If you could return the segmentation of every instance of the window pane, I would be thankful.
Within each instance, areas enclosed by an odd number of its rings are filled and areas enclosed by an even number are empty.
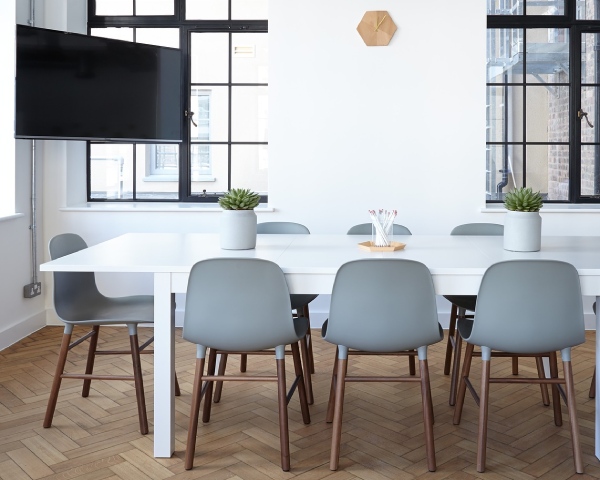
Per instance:
[[[594,0],[577,0],[576,17],[578,19],[583,19],[596,20],[600,18],[600,9],[596,8],[597,2]]]
[[[231,176],[231,184],[232,188],[249,188],[261,194],[266,194],[268,185],[267,173],[268,171],[268,149],[266,145],[232,145]]]
[[[523,141],[523,107],[522,87],[504,86],[489,86],[487,90],[487,141],[492,142],[518,142]]]
[[[207,193],[224,192],[228,190],[228,154],[229,150],[227,145],[192,145],[191,168],[191,193],[194,195],[202,194],[205,189]],[[210,169],[210,174],[205,173]]]
[[[150,144],[136,144],[136,199],[178,199],[179,177],[179,145],[161,144],[156,145]]]
[[[92,199],[105,199],[109,200],[128,199],[133,199],[133,144],[106,144],[90,143],[90,195]]]
[[[96,0],[96,15],[116,16],[117,15],[133,15],[133,0]]]
[[[521,58],[519,54],[522,49],[523,29],[488,29],[487,38],[487,83],[503,83],[515,81],[513,75],[518,74],[522,74],[522,69]]]
[[[538,86],[534,87],[527,87],[527,142],[569,142],[569,102],[568,87],[563,87],[553,86],[551,87]]]
[[[505,170],[505,165],[507,162],[505,155],[508,151],[506,146],[502,145],[488,145],[486,152],[486,191],[487,199],[492,200],[502,200],[501,196],[502,190],[505,185],[507,177]]]
[[[590,127],[585,118],[581,118],[581,143],[600,143],[600,133],[597,124],[600,119],[599,117],[600,113],[597,107],[597,104],[599,97],[598,87],[583,87],[581,90],[581,110],[587,113],[587,118],[594,128]]]
[[[569,192],[569,166],[568,161],[569,153],[569,149],[568,145],[529,145],[527,148],[527,186],[532,188],[535,191],[540,191],[547,200],[567,200]]]
[[[564,29],[545,29],[527,29],[527,47],[526,51],[527,77],[526,81],[529,83],[547,82],[568,83],[569,65],[568,31]]]
[[[232,0],[232,19],[240,19],[244,20],[257,19],[268,19],[268,0]]]
[[[600,63],[600,35],[596,33],[582,33],[581,72],[581,80],[582,84],[595,84],[600,83],[600,72],[597,65]]]
[[[228,0],[186,0],[186,19],[205,19],[209,20],[214,19],[228,19]]]
[[[192,83],[227,83],[229,80],[229,33],[192,33],[191,44],[191,75]]]
[[[232,82],[237,83],[268,83],[268,37],[266,33],[232,34]]]
[[[487,9],[488,15],[523,15],[523,2],[518,0],[487,0]]]
[[[93,28],[90,35],[99,37],[108,38],[127,41],[133,41],[133,32],[134,32],[132,28]]]
[[[231,115],[232,133],[232,141],[266,142],[268,130],[268,98],[267,87],[232,87],[232,111]]]
[[[191,111],[194,113],[190,127],[191,141],[208,141],[225,142],[229,140],[228,127],[228,87],[223,87],[208,86],[200,88],[192,88],[190,100]]]
[[[564,0],[547,0],[543,1],[537,0],[526,0],[526,9],[527,15],[564,15]],[[520,2],[521,4],[521,0],[516,0],[512,3]]]
[[[174,15],[174,0],[136,0],[136,15]]]
[[[136,33],[136,38],[137,42],[142,43],[166,47],[179,48],[179,29],[175,28],[137,28]]]
[[[586,196],[600,195],[600,145],[583,145],[581,148],[581,195]]]

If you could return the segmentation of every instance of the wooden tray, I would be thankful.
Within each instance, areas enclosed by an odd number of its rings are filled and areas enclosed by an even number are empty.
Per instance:
[[[387,252],[401,250],[407,245],[399,242],[392,241],[390,246],[383,247],[379,246],[375,246],[372,241],[358,243],[359,248],[370,251],[375,252]]]

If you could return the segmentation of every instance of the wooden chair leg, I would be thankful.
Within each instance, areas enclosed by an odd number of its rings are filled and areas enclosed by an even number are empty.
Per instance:
[[[563,366],[568,402],[569,417],[573,450],[574,461],[576,473],[580,474],[584,473],[579,433],[579,429],[576,406],[575,393],[573,375],[571,361],[563,361]]]
[[[176,372],[174,375],[175,391],[175,396],[180,396],[181,394],[180,386],[178,380]]]
[[[336,348],[335,359],[334,358],[333,369],[331,379],[330,393],[329,398],[327,411],[326,416],[326,423],[330,423],[333,421],[334,413],[334,404],[335,400],[336,384],[338,364],[338,348]]]
[[[298,389],[300,404],[304,424],[310,424],[310,414],[308,404],[309,406],[308,398],[306,390],[303,379],[303,371],[299,348],[297,343],[293,343],[295,344],[291,344],[292,353],[295,375],[299,379],[297,387]]]
[[[210,380],[207,384],[205,394],[205,400],[203,410],[203,414],[202,419],[203,423],[208,423],[210,420],[212,401],[209,400],[212,398],[214,381]],[[211,376],[215,374],[216,360],[216,350],[212,348],[209,351],[208,365],[207,370],[207,376]]]
[[[482,374],[481,381],[480,404],[479,422],[478,431],[477,471],[481,473],[485,471],[487,440],[487,427],[488,415],[489,393],[490,363],[489,360],[482,360]]]
[[[290,466],[289,434],[287,404],[287,392],[285,370],[285,359],[276,359],[277,368],[278,400],[279,417],[280,437],[281,459],[281,466],[283,471],[289,471]]]
[[[548,388],[548,384],[540,384],[542,398],[544,406],[549,406],[550,404]],[[538,378],[542,379],[546,377],[544,368],[543,363],[542,357],[535,357],[536,365],[538,373]]]
[[[436,469],[436,465],[433,430],[433,420],[434,420],[428,366],[427,360],[420,360],[421,390],[423,409],[423,418],[424,422],[426,446],[428,470],[433,473]]]
[[[310,315],[309,308],[308,304],[303,307],[303,315],[307,318],[309,323],[309,327],[306,334],[306,338],[308,346],[308,351],[310,363],[310,371],[311,375],[315,374],[314,358],[312,340],[312,335],[310,327]]]
[[[218,403],[220,402],[223,386],[224,381],[216,381],[215,384],[215,390],[213,398],[214,403]],[[228,354],[222,353],[220,359],[218,371],[218,375],[222,377],[225,373],[228,356]],[[245,353],[241,355],[247,356]]]
[[[463,368],[460,378],[454,414],[453,420],[453,424],[456,425],[460,424],[461,417],[463,408],[466,391],[466,380],[469,376],[473,353],[474,347],[472,344],[467,343]]]
[[[203,358],[196,358],[196,368],[191,403],[191,407],[189,419],[187,441],[185,457],[185,469],[188,470],[192,469],[195,450],[200,405],[201,401],[202,381],[205,359]]]
[[[594,371],[591,382],[589,393],[589,398],[595,398],[596,382],[596,369],[594,369]]]
[[[85,374],[92,374],[94,365],[95,357],[99,335],[99,331],[100,327],[96,325],[92,327],[93,334],[90,338]],[[85,379],[83,383],[82,393],[82,397],[88,397],[89,395],[91,384],[91,379]]]
[[[140,428],[141,433],[145,435],[148,433],[148,425],[146,409],[145,398],[141,365],[139,349],[138,335],[136,334],[130,334],[130,340],[132,360],[133,364],[134,380],[138,409]]]
[[[449,401],[449,405],[454,406],[456,403],[458,383],[459,383],[460,366],[462,347],[462,338],[456,329],[454,336],[454,359],[452,363],[451,382],[450,386]]]
[[[64,371],[72,333],[64,333],[62,339],[54,377],[49,398],[46,412],[43,424],[44,429],[51,427],[62,379],[62,375]]]
[[[514,357],[512,357],[512,374],[514,375],[518,375],[518,357],[516,356]]]
[[[449,327],[444,366],[444,375],[449,375],[452,362],[453,345],[453,341],[455,333],[458,307],[452,303],[449,323]]]
[[[314,402],[311,374],[310,371],[310,360],[307,339],[305,335],[300,341],[300,351],[302,358],[302,362],[304,374],[304,379],[305,389],[307,394],[308,402],[311,406]]]
[[[348,358],[341,360],[338,359],[337,364],[338,364],[336,385],[335,390],[334,413],[332,433],[332,438],[330,462],[330,470],[337,470],[339,463],[340,448],[341,443],[343,406],[345,389],[345,379],[347,371]]]
[[[553,384],[551,389],[552,391],[552,398],[554,413],[554,420],[556,426],[562,426],[562,417],[561,408],[560,393],[557,385]],[[550,372],[551,378],[558,378],[558,374],[557,357],[556,352],[552,352],[549,358],[550,368]]]

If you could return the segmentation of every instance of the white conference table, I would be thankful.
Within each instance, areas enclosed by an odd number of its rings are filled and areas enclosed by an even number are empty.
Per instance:
[[[291,293],[331,293],[336,272],[344,262],[362,258],[404,258],[420,261],[430,268],[437,295],[464,295],[477,294],[481,278],[490,264],[509,259],[537,258],[563,260],[573,264],[578,269],[583,295],[595,296],[600,306],[600,237],[543,237],[541,252],[522,253],[503,251],[502,237],[484,236],[397,236],[394,240],[406,243],[406,248],[397,252],[375,253],[360,249],[356,244],[371,238],[345,235],[258,235],[256,249],[239,251],[220,250],[218,234],[130,233],[104,242],[84,250],[41,265],[40,271],[55,271],[152,273],[154,277],[155,312],[154,375],[154,457],[170,457],[174,451],[174,418],[175,408],[174,385],[174,323],[171,317],[172,293],[185,293],[190,269],[199,260],[216,257],[262,258],[275,262],[283,269]],[[596,382],[595,455],[600,459],[600,379]],[[596,319],[596,372],[600,377],[600,307]]]

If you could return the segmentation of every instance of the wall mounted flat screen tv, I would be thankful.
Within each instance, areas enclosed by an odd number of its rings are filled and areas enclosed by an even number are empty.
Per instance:
[[[21,25],[16,26],[16,67],[15,138],[130,141],[145,142],[180,142],[183,117],[181,95],[181,51],[177,49],[83,35]]]

